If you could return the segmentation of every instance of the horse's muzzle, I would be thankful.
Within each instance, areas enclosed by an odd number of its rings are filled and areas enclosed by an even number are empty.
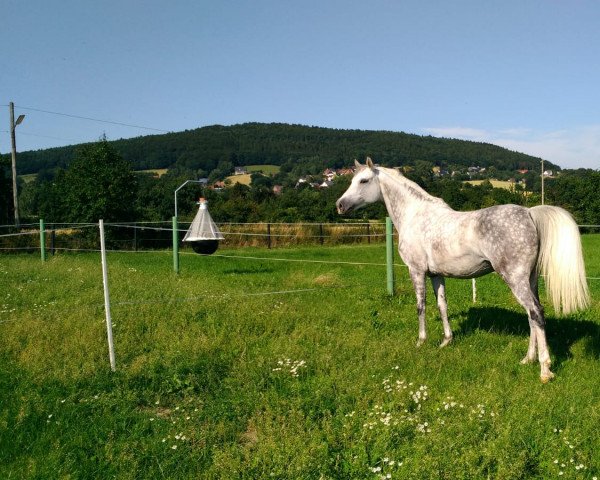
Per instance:
[[[342,215],[343,214],[349,211],[350,209],[349,205],[342,199],[344,198],[341,198],[337,200],[336,205],[338,214]]]

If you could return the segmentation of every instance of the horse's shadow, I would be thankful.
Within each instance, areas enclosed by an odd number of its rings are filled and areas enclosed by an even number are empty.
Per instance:
[[[552,317],[546,317],[546,334],[554,365],[558,367],[566,360],[572,357],[572,346],[583,340],[583,353],[597,359],[600,358],[600,325],[590,320],[585,320],[585,313],[560,318]],[[501,333],[529,338],[530,331],[527,316],[518,312],[498,307],[471,307],[467,313],[466,318],[459,325],[455,332],[456,337],[472,335],[476,330],[482,330]]]

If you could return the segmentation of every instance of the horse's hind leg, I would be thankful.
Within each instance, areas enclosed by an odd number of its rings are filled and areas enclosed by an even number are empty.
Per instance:
[[[444,347],[452,341],[453,335],[448,319],[447,310],[447,303],[445,293],[445,278],[440,276],[436,276],[431,278],[433,289],[436,296],[438,308],[439,310],[443,326],[444,334],[444,339],[439,347]]]
[[[410,272],[411,279],[415,290],[417,302],[417,310],[419,322],[419,336],[417,344],[417,347],[421,346],[426,340],[426,318],[425,314],[426,306],[426,299],[425,276],[424,272],[418,272],[411,269]]]
[[[528,349],[526,356],[521,360],[521,364],[526,364],[533,363],[536,359],[537,337],[536,326],[529,315],[530,337]],[[534,269],[530,276],[530,284],[531,290],[535,297],[539,304],[538,283],[538,275],[536,270]],[[540,303],[540,308],[544,309],[543,308]]]
[[[507,280],[508,285],[519,302],[527,312],[532,335],[530,339],[530,349],[537,342],[538,358],[541,368],[540,378],[544,384],[555,376],[550,370],[551,361],[546,339],[545,330],[545,321],[543,308],[530,284],[530,279],[525,279],[522,281],[513,282]],[[530,353],[528,349],[528,354],[527,359]]]

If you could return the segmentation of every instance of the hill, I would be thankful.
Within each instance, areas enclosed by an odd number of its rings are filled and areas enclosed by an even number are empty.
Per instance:
[[[444,168],[466,168],[470,166],[493,167],[501,171],[513,171],[517,169],[537,169],[541,159],[490,144],[388,131],[345,130],[284,124],[248,123],[230,126],[211,126],[180,132],[116,140],[111,142],[120,154],[133,165],[134,170],[177,168],[212,171],[222,162],[240,166],[259,164],[286,165],[291,166],[299,162],[310,162],[315,164],[315,168],[323,166],[340,167],[350,164],[354,158],[363,159],[369,154],[376,162],[390,166],[413,165],[422,160]],[[37,173],[42,170],[68,166],[78,145],[19,153],[19,174]],[[548,168],[561,169],[547,161]]]

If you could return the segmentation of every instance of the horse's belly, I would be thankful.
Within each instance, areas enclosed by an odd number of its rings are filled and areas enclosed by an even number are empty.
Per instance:
[[[429,271],[430,275],[434,276],[437,275],[454,278],[475,278],[489,273],[493,271],[493,269],[489,261],[481,258],[465,255],[465,256],[451,260],[453,261],[443,260],[430,265]]]

